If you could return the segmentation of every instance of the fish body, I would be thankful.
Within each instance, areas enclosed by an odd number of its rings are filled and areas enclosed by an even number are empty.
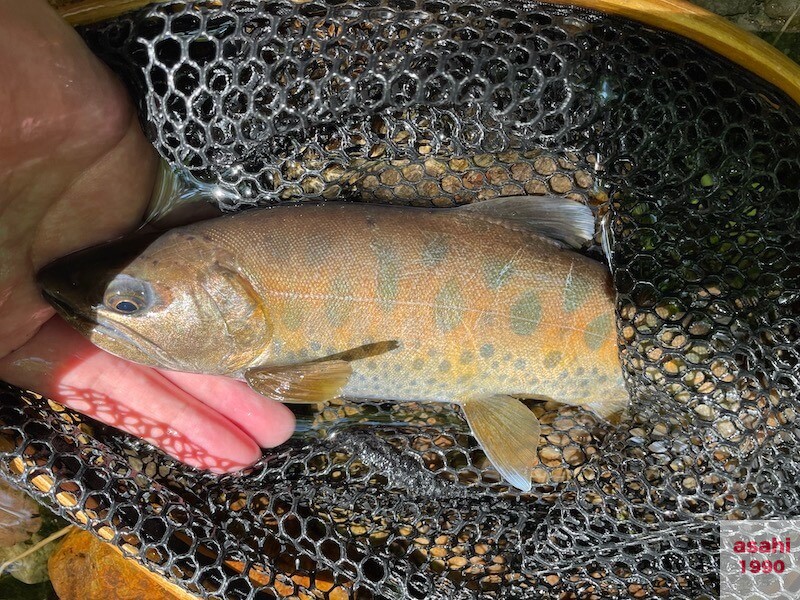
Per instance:
[[[475,435],[494,464],[513,485],[528,490],[538,436],[538,421],[516,397],[543,397],[574,405],[587,405],[605,417],[628,402],[617,349],[613,291],[605,267],[539,234],[505,206],[486,202],[481,209],[425,209],[345,203],[283,206],[231,215],[172,230],[145,244],[121,265],[107,268],[91,304],[54,290],[86,288],[79,283],[63,286],[63,273],[97,272],[97,252],[81,255],[59,275],[43,276],[44,286],[62,312],[99,346],[131,360],[179,370],[220,374],[247,380],[258,392],[286,401],[319,401],[338,395],[386,400],[455,402],[462,406]],[[138,303],[148,306],[139,314],[120,314],[115,305],[127,310]],[[510,208],[518,212],[524,205],[515,199]]]
[[[561,249],[548,240],[471,213],[455,215],[446,210],[422,210],[339,203],[300,208],[286,207],[207,222],[187,231],[208,236],[210,244],[235,257],[240,270],[268,306],[272,329],[271,342],[246,366],[281,365],[309,361],[384,340],[397,340],[398,349],[353,362],[353,373],[344,392],[359,397],[452,402],[465,395],[499,393],[524,396],[543,395],[570,404],[585,404],[619,390],[621,377],[616,340],[613,297],[605,269],[595,261]]]

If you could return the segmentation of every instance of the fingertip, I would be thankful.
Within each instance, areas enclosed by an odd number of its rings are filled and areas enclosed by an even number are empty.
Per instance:
[[[271,448],[283,443],[292,436],[295,426],[295,417],[291,410],[282,403],[264,396],[251,389],[246,383],[221,376],[183,373],[160,370],[165,377],[211,409],[222,415],[251,437],[260,447]]]
[[[271,448],[279,445],[290,439],[295,427],[295,417],[293,412],[285,405],[275,400],[265,397],[250,389],[247,385],[237,381],[227,380],[218,389],[218,394],[210,406],[218,411],[252,438],[261,448]],[[201,397],[201,401],[208,403],[207,399]]]
[[[271,428],[266,429],[256,440],[263,448],[271,448],[279,445],[285,442],[293,435],[296,425],[296,419],[294,413],[285,405],[276,401],[265,399],[268,402],[273,405],[271,409],[273,411]]]

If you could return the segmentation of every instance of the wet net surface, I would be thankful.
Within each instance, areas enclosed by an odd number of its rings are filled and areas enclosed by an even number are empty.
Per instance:
[[[789,517],[798,512],[798,428],[800,273],[798,107],[790,99],[739,67],[680,37],[603,15],[533,3],[416,1],[336,3],[226,0],[164,5],[81,31],[92,47],[124,75],[138,101],[145,129],[166,159],[222,190],[221,202],[230,208],[317,197],[446,206],[507,194],[555,193],[568,195],[612,214],[621,353],[633,401],[622,423],[610,425],[577,408],[531,403],[544,425],[533,491],[523,496],[502,483],[450,407],[339,402],[305,416],[304,432],[274,451],[245,476],[212,477],[178,466],[149,447],[12,388],[0,390],[2,473],[64,514],[190,590],[210,598],[326,597],[501,598],[715,597],[718,592],[718,520]]]

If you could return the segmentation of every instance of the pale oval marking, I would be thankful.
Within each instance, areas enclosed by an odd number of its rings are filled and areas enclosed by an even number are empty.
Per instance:
[[[397,299],[399,288],[400,267],[399,260],[396,250],[387,244],[377,241],[373,241],[370,245],[377,259],[377,294],[379,302],[384,309],[389,310],[393,308]]]
[[[613,337],[614,331],[614,320],[612,314],[606,313],[598,316],[591,321],[587,326],[584,332],[584,340],[587,346],[592,350],[597,350],[607,341]]]
[[[421,261],[424,267],[428,268],[432,268],[439,265],[446,257],[449,251],[449,240],[442,234],[435,233],[428,236],[421,253]]]
[[[303,310],[299,307],[297,303],[291,303],[284,311],[281,320],[286,328],[291,331],[297,330],[302,325],[303,319]]]
[[[593,290],[589,282],[584,277],[572,275],[572,269],[566,280],[563,295],[563,307],[566,312],[575,312],[591,295]]]
[[[533,290],[528,290],[519,295],[517,299],[511,307],[509,312],[511,330],[518,335],[530,335],[538,328],[542,315],[542,308],[537,293]]]
[[[338,277],[332,282],[331,289],[331,297],[326,306],[326,314],[329,324],[335,328],[341,327],[346,320],[350,315],[353,305],[349,300],[351,290],[349,281],[343,277]]]
[[[462,319],[463,311],[461,304],[462,302],[461,287],[457,280],[451,279],[443,286],[437,295],[433,307],[434,319],[438,329],[443,332],[447,332],[459,325]]]
[[[493,258],[489,258],[485,260],[483,268],[484,272],[484,277],[487,287],[492,290],[498,290],[509,281],[514,273],[514,268],[511,261],[500,260]]]

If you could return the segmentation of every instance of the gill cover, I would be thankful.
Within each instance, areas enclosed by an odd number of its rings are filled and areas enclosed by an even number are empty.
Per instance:
[[[236,269],[217,260],[212,263],[212,268],[202,274],[200,284],[209,297],[218,316],[225,329],[225,334],[230,349],[226,357],[226,370],[230,372],[236,371],[249,364],[255,354],[261,352],[269,342],[272,332],[272,327],[260,296],[247,279]]]

